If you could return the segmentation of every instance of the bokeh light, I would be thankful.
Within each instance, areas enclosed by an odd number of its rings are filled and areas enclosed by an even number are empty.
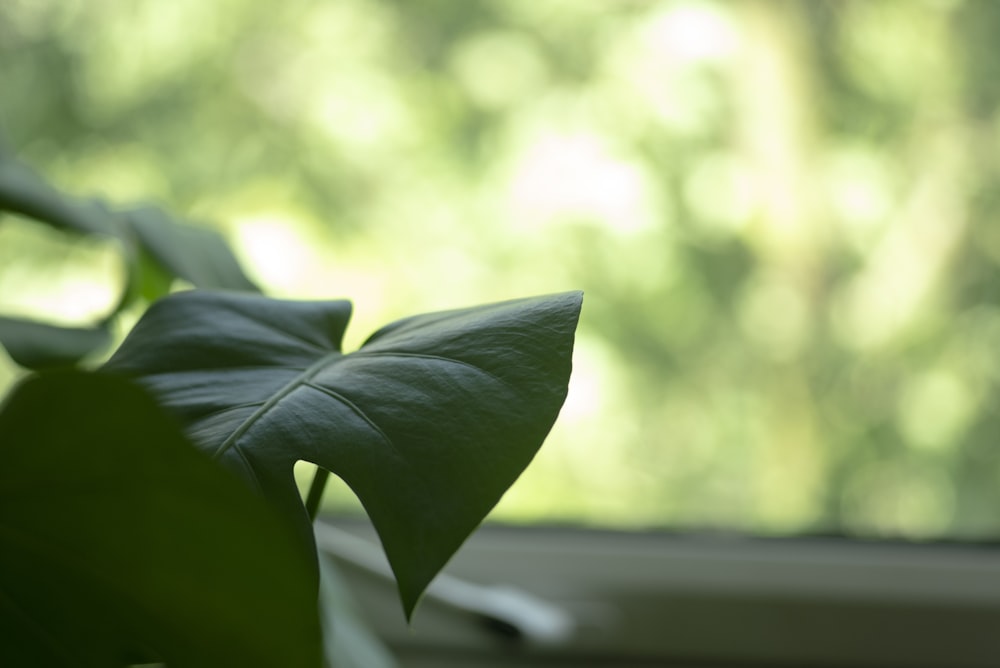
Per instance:
[[[481,3],[292,0],[268,5],[242,0],[55,2],[12,0],[0,4],[0,135],[13,152],[69,192],[124,202],[150,200],[225,233],[255,279],[276,297],[352,298],[356,307],[348,348],[394,317],[512,297],[582,288],[586,295],[570,396],[549,442],[496,510],[493,519],[516,522],[564,522],[624,528],[720,528],[763,533],[841,532],[857,536],[978,539],[1000,537],[1000,414],[996,407],[1000,372],[1000,190],[1000,58],[993,43],[1000,28],[1000,4],[980,0],[650,1],[492,0]],[[113,300],[120,273],[113,250],[32,231],[30,221],[0,219],[0,309],[69,323],[92,320]],[[331,489],[328,509],[357,509],[348,490]],[[4,359],[0,384],[16,375]]]

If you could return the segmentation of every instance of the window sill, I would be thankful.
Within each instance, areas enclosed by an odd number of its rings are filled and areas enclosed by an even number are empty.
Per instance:
[[[436,583],[417,611],[412,628],[406,625],[381,552],[368,550],[381,563],[364,565],[356,558],[337,557],[366,618],[405,666],[649,666],[777,666],[971,668],[1000,666],[1000,560],[995,546],[866,542],[823,538],[763,539],[732,536],[663,534],[484,526],[465,545],[445,571],[444,584]],[[377,543],[369,524],[329,520],[323,524],[341,532],[319,542],[341,553],[337,543],[360,537],[369,548]],[[532,627],[532,600],[542,613],[564,614],[569,626],[547,634],[545,625]],[[514,591],[510,614],[487,600],[491,593]],[[475,598],[477,586],[487,598],[467,604],[448,593],[449,584]]]

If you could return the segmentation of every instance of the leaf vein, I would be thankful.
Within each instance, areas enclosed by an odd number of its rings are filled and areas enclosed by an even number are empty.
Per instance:
[[[400,457],[402,453],[392,440],[364,411],[348,398],[332,389],[308,381],[304,385],[318,391],[323,393],[340,402],[352,411],[360,418],[375,432],[376,432],[387,446]]]
[[[377,351],[366,352],[362,350],[352,353],[349,357],[356,358],[361,356],[374,357],[385,357],[389,356],[407,358],[424,359],[455,364],[470,369],[488,377],[515,394],[517,393],[516,389],[507,381],[493,373],[483,368],[462,360],[436,355],[420,353]]]

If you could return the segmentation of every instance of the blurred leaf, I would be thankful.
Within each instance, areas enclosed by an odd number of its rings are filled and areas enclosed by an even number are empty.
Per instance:
[[[352,487],[371,516],[396,575],[408,617],[424,589],[532,459],[552,425],[566,396],[574,334],[581,304],[581,293],[567,293],[418,316],[393,323],[373,335],[358,352],[344,356],[340,344],[352,307],[345,301],[293,302],[243,294],[194,291],[172,295],[153,305],[104,368],[139,379],[183,422],[196,444],[228,463],[298,520],[303,537],[312,542],[311,528],[295,484],[292,465],[302,458],[338,474]]]
[[[200,288],[259,291],[244,273],[238,261],[222,236],[213,230],[177,222],[160,209],[148,206],[127,211],[123,215],[131,224],[140,243],[166,270]]]
[[[85,234],[118,237],[120,233],[115,221],[115,215],[99,202],[73,198],[59,192],[28,167],[0,153],[0,211],[7,211],[23,215],[58,228]]]
[[[33,377],[14,390],[0,413],[0,659],[3,666],[112,666],[157,657],[173,667],[246,666],[319,666],[320,645],[313,560],[267,506],[240,481],[195,450],[143,390],[120,378],[75,372],[62,372]]]
[[[171,272],[164,268],[162,264],[145,248],[139,248],[138,268],[135,272],[136,282],[131,288],[133,296],[140,296],[148,303],[152,303],[170,293],[175,277]]]
[[[111,339],[107,326],[108,321],[129,303],[132,291],[129,285],[136,281],[135,263],[131,261],[128,245],[117,215],[101,202],[78,199],[59,192],[33,171],[0,150],[0,210],[19,214],[67,232],[113,238],[121,242],[129,273],[122,296],[112,311],[101,323],[91,327],[66,327],[19,318],[0,316],[0,343],[17,364],[34,370],[75,365],[88,355],[98,352],[109,346]]]
[[[359,615],[352,596],[338,569],[329,557],[321,555],[319,560],[321,580],[321,619],[323,624],[325,653],[328,665],[337,668],[396,668],[397,663],[387,649],[366,625]]]
[[[106,326],[98,325],[91,327],[70,327],[58,326],[20,318],[0,316],[0,343],[14,362],[24,367],[35,370],[72,366],[78,363],[85,357],[105,349],[111,344],[111,336]]]

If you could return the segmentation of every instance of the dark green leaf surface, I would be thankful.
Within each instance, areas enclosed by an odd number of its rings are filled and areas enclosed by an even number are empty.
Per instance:
[[[99,352],[110,346],[111,336],[106,327],[99,325],[92,327],[64,327],[18,318],[0,316],[0,343],[14,362],[26,368],[37,370],[51,368],[72,366],[88,355]]]
[[[174,422],[141,389],[123,379],[100,375],[62,372],[31,378],[12,392],[0,415],[0,666],[113,666],[158,657],[174,667],[283,666],[317,667],[321,659],[313,559],[275,513],[240,481],[189,445]]]
[[[200,288],[258,291],[257,287],[245,275],[239,263],[221,235],[212,230],[175,221],[160,209],[149,207],[143,207],[124,212],[124,217],[132,226],[139,242],[162,267],[177,277],[183,279]]]
[[[405,610],[409,616],[425,587],[531,460],[556,419],[567,390],[574,334],[583,296],[574,292],[419,316],[396,322],[373,335],[358,352],[343,355],[340,342],[351,313],[348,301],[294,302],[241,294],[195,291],[173,295],[152,306],[105,368],[140,379],[182,421],[197,444],[220,457],[294,517],[311,540],[311,530],[292,475],[293,464],[300,459],[315,463],[342,477],[358,495],[375,524],[398,580]]]

